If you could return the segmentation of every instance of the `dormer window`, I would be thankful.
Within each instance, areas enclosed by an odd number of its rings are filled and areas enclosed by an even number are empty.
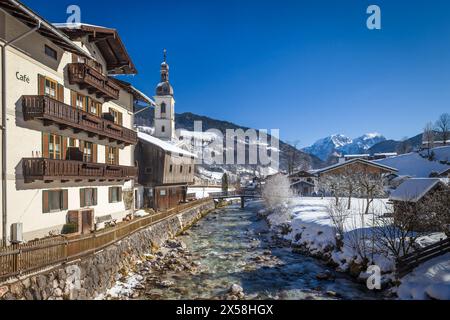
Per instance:
[[[57,51],[50,47],[46,45],[45,46],[45,54],[55,60],[57,60]]]

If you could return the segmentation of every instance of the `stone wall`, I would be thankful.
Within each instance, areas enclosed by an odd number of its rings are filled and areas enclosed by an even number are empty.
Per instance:
[[[61,300],[65,299],[76,300],[92,299],[109,289],[126,272],[145,254],[151,252],[153,248],[157,248],[169,239],[179,234],[190,227],[215,208],[214,202],[210,201],[175,216],[170,217],[130,236],[96,254],[68,264],[64,264],[45,272],[19,279],[15,279],[0,285],[0,300]]]

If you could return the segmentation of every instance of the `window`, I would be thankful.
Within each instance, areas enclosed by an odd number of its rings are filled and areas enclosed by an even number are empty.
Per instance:
[[[88,98],[88,112],[89,112],[95,115],[99,115],[101,112],[101,104],[94,100],[90,98]]]
[[[180,166],[180,173],[183,173],[183,166]]]
[[[73,138],[69,138],[68,147],[75,148],[76,146],[76,142],[77,140]]]
[[[51,190],[47,191],[43,191],[43,213],[60,212],[68,209],[68,190]]]
[[[166,190],[164,189],[162,190],[160,190],[160,196],[166,196]]]
[[[123,118],[122,113],[112,108],[110,108],[110,112],[112,116],[113,114],[114,119],[114,123],[121,125],[123,124]]]
[[[54,81],[48,78],[45,78],[44,94],[52,98],[57,99],[57,82]]]
[[[163,103],[161,105],[161,114],[165,114],[166,112],[166,105],[167,104]]]
[[[193,173],[192,172],[192,166],[190,166],[189,169],[189,174]]]
[[[76,105],[75,105],[77,109],[85,110],[85,96],[84,96],[80,94],[76,93]]]
[[[149,174],[148,175],[153,173],[153,168],[151,167],[146,167],[145,170],[145,174]]]
[[[50,57],[54,59],[55,60],[57,60],[57,51],[50,47],[46,45],[45,46],[45,54]]]
[[[58,160],[62,159],[62,137],[58,135],[50,134],[49,137],[48,149],[49,155],[48,154],[49,159],[53,159]]]
[[[117,203],[122,201],[122,188],[120,187],[112,187],[110,188],[109,189],[109,203]]]
[[[97,205],[97,189],[95,188],[83,188],[85,189],[80,189],[80,206],[82,207],[95,206]]]
[[[94,148],[93,143],[89,142],[84,142],[83,155],[83,161],[86,162],[90,163],[93,162],[93,150]]]
[[[107,146],[106,149],[106,163],[112,165],[118,165],[119,163],[119,149],[116,147],[111,147]]]
[[[162,126],[161,128],[161,132],[165,133],[165,126]]]
[[[170,165],[169,170],[170,173],[174,172],[173,171],[173,165]]]

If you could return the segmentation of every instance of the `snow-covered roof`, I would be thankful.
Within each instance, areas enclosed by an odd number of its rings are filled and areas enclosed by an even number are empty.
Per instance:
[[[416,178],[407,180],[403,183],[394,191],[392,193],[389,200],[397,201],[416,202],[423,198],[424,196],[438,184],[443,183],[441,179],[435,178]]]
[[[370,157],[370,154],[347,154],[349,155],[344,155],[345,158],[350,158],[365,157]]]
[[[394,152],[392,153],[375,153],[374,156],[384,156],[389,157],[398,156],[398,153]]]
[[[439,161],[450,162],[450,146],[445,146],[441,147],[437,147],[430,150],[432,151],[429,151],[433,153],[433,158],[435,161]],[[427,156],[428,154],[428,150],[425,150],[420,153],[424,156]]]
[[[423,157],[417,152],[410,153],[398,156],[374,161],[376,163],[397,168],[399,175],[408,175],[412,177],[419,178],[426,178],[430,177],[430,174],[434,172],[440,173],[450,169],[450,165],[443,164],[438,161],[431,161],[428,159]]]
[[[173,153],[174,155],[179,154],[183,155],[184,156],[197,158],[197,156],[196,155],[176,146],[170,142],[164,141],[148,134],[143,132],[138,132],[138,138],[143,141],[154,145],[164,150],[165,151]]]
[[[336,164],[328,167],[317,170],[315,173],[321,174],[332,170],[337,168],[346,166],[353,163],[359,162],[365,164],[383,169],[389,171],[395,172],[399,171],[396,168],[381,164],[376,162],[363,159],[359,158],[356,158],[345,162]]]

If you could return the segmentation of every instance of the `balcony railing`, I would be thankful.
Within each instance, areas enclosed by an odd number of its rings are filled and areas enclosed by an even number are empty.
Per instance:
[[[137,144],[137,133],[132,130],[116,124],[109,120],[97,116],[58,101],[46,96],[23,96],[22,105],[23,103],[23,112],[25,121],[36,120],[43,120],[46,124],[58,124],[62,129],[69,127],[78,132],[82,131],[86,132],[91,136],[97,136],[102,140],[108,137],[111,141],[116,141],[120,144],[131,145]]]
[[[73,85],[77,84],[83,89],[87,89],[90,94],[96,94],[97,98],[102,98],[106,101],[113,100],[118,100],[119,98],[120,87],[111,81],[109,78],[93,68],[84,63],[72,63],[68,65],[69,84]]]
[[[47,182],[58,181],[81,181],[85,180],[94,181],[126,181],[137,178],[138,170],[136,167],[110,165],[106,164],[79,162],[81,161],[57,160],[41,158],[25,158],[23,161],[23,174],[26,183],[31,183],[35,181],[43,181]]]

